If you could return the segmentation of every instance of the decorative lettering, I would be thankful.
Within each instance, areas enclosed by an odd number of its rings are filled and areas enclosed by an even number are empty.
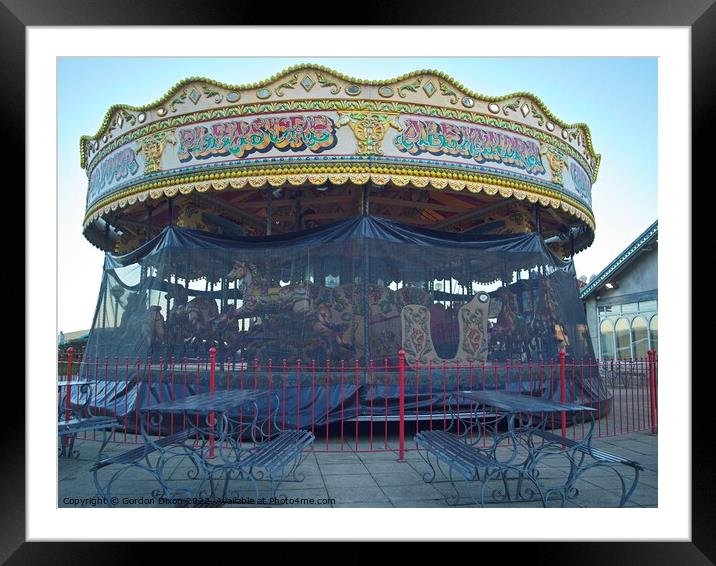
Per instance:
[[[414,155],[427,152],[437,155],[451,155],[475,160],[479,163],[488,162],[498,162],[523,169],[530,173],[541,174],[546,172],[541,159],[539,145],[534,141],[526,140],[497,131],[446,122],[428,120],[406,119],[403,125],[403,131],[394,138],[394,144],[401,151]]]
[[[108,185],[120,181],[126,177],[135,175],[139,169],[139,165],[136,159],[135,151],[131,148],[124,148],[103,160],[93,171],[90,178],[90,188],[88,198],[91,202],[98,193]]]
[[[588,200],[591,189],[591,183],[588,177],[583,170],[578,167],[575,163],[571,162],[569,166],[569,171],[574,183],[575,188],[579,194]]]
[[[240,158],[254,152],[264,152],[271,149],[299,151],[305,149],[317,153],[334,146],[336,142],[335,125],[331,118],[320,114],[302,115],[257,118],[251,121],[235,120],[215,123],[208,125],[198,125],[177,130],[177,138],[179,143],[178,159],[184,163],[192,159],[204,159],[230,155]]]

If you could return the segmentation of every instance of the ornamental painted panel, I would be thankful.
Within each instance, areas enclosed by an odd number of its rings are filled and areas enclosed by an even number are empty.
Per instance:
[[[167,120],[167,127],[132,137],[105,155],[100,155],[88,165],[89,186],[87,205],[88,211],[123,197],[138,189],[185,184],[208,178],[259,178],[269,170],[271,175],[295,173],[295,167],[300,166],[303,173],[339,173],[347,166],[353,176],[363,173],[384,176],[387,183],[395,175],[407,182],[425,178],[442,179],[458,174],[473,182],[517,183],[516,188],[530,193],[530,187],[566,196],[591,208],[591,185],[589,172],[574,152],[567,151],[558,139],[551,140],[496,116],[482,121],[433,116],[422,113],[375,112],[366,110],[339,111],[320,109],[281,112],[272,108],[272,112],[227,116],[220,113],[204,114],[204,119]]]

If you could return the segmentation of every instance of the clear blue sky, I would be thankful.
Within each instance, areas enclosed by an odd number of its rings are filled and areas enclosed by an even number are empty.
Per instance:
[[[602,157],[600,172],[593,190],[593,211],[597,222],[596,237],[592,246],[575,257],[578,276],[597,273],[657,218],[657,58],[364,58],[349,57],[343,58],[58,58],[58,330],[68,332],[90,328],[101,278],[102,253],[85,240],[81,232],[88,178],[79,165],[79,137],[96,133],[108,108],[114,104],[144,105],[159,99],[176,83],[190,76],[201,76],[230,84],[254,83],[298,63],[317,63],[354,77],[370,80],[389,79],[418,69],[435,69],[448,74],[472,90],[488,96],[499,96],[518,91],[530,91],[540,98],[557,117],[568,123],[585,122],[590,128],[595,149]]]

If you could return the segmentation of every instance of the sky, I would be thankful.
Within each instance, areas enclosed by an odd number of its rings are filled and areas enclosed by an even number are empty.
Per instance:
[[[488,96],[500,96],[525,90],[539,97],[557,118],[568,123],[586,123],[590,129],[594,148],[601,156],[600,172],[592,190],[592,208],[596,221],[596,237],[591,247],[575,255],[576,274],[588,277],[601,271],[657,218],[657,66],[657,58],[406,58],[196,58],[60,57],[57,64],[58,168],[57,250],[58,262],[58,333],[90,329],[102,275],[103,254],[81,235],[88,179],[80,164],[79,141],[82,135],[95,135],[109,107],[115,104],[143,106],[161,98],[173,85],[189,77],[204,77],[228,84],[256,83],[298,63],[316,63],[353,77],[368,80],[387,80],[415,70],[430,69],[444,72],[473,91]]]

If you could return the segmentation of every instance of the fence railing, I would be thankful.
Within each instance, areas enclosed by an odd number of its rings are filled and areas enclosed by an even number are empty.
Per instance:
[[[534,362],[508,361],[497,363],[485,362],[461,365],[429,364],[408,366],[401,351],[396,361],[382,360],[360,365],[357,361],[324,364],[236,358],[216,359],[215,351],[201,358],[161,359],[80,357],[70,348],[59,360],[58,375],[61,380],[91,381],[92,397],[89,408],[92,414],[115,416],[121,426],[113,433],[113,442],[141,443],[138,407],[210,390],[239,388],[273,390],[280,398],[279,421],[282,427],[298,427],[311,430],[317,437],[313,450],[332,451],[350,450],[361,451],[399,450],[401,460],[409,440],[420,430],[450,427],[455,412],[471,411],[473,407],[448,407],[450,392],[470,389],[502,389],[590,406],[598,411],[594,437],[609,437],[640,431],[658,432],[658,366],[656,352],[650,351],[646,358],[623,360],[578,360],[562,355],[556,360]],[[568,438],[579,439],[586,433],[583,415],[563,414],[554,416],[549,426]],[[172,434],[186,425],[186,416],[171,415],[150,432],[159,435]],[[64,410],[58,409],[60,420],[70,414],[70,403],[78,405],[87,400],[71,387]],[[101,437],[101,433],[89,432],[79,437],[90,440]]]

